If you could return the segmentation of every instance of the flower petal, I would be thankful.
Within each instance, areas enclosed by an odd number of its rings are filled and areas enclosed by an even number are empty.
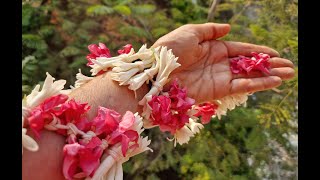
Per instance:
[[[122,118],[121,122],[119,124],[119,131],[122,132],[123,132],[130,128],[133,124],[135,120],[134,114],[130,111],[126,111],[125,115]]]

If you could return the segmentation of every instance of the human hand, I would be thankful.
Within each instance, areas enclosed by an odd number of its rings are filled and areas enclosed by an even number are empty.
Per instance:
[[[248,93],[270,89],[281,85],[282,81],[294,77],[294,66],[292,62],[286,59],[280,58],[278,52],[268,47],[251,44],[247,43],[217,40],[217,38],[225,36],[230,30],[230,25],[226,24],[207,23],[205,24],[190,24],[182,26],[167,34],[159,39],[154,43],[153,47],[162,46],[166,46],[173,51],[174,55],[179,57],[178,62],[182,65],[170,74],[171,81],[178,78],[181,85],[188,88],[188,95],[196,100],[197,103],[219,99],[229,95],[241,93]],[[265,53],[271,56],[269,61],[271,65],[270,74],[268,75],[258,72],[253,72],[248,75],[242,74],[232,74],[230,67],[230,59],[239,55],[251,56],[251,52]]]

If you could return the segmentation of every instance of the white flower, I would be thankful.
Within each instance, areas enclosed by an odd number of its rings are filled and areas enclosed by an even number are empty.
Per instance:
[[[35,152],[33,151],[37,151],[39,148],[37,142],[32,138],[26,134],[27,130],[26,128],[23,128],[24,123],[24,119],[22,116],[22,155],[23,153],[23,148],[25,148],[29,150]]]
[[[118,81],[119,83],[119,85],[127,85],[127,81],[129,81],[129,79],[137,73],[139,72],[139,69],[138,68],[134,68],[129,70],[125,72],[123,72],[111,73],[110,75],[112,80]]]
[[[177,142],[181,145],[185,143],[188,143],[190,139],[190,138],[194,136],[194,134],[185,124],[185,126],[178,130],[176,132],[174,135],[175,143],[174,141],[174,145],[175,147]]]
[[[30,94],[26,97],[26,101],[25,106],[30,109],[31,109],[37,106],[47,98],[55,95],[59,94],[64,87],[66,80],[59,80],[54,82],[54,78],[47,72],[46,74],[47,76],[45,80],[41,91],[39,91],[40,87],[40,85],[39,84],[35,86],[35,87]]]
[[[176,131],[176,133],[174,135],[174,141],[175,139],[174,145],[175,147],[177,142],[181,145],[189,142],[190,138],[195,136],[195,134],[199,133],[202,128],[204,128],[204,127],[201,123],[197,123],[198,118],[194,117],[190,118],[189,117],[189,122],[182,128]]]
[[[39,148],[39,147],[36,141],[32,138],[26,134],[27,130],[26,128],[22,128],[22,154],[23,152],[23,148],[25,148],[29,150],[29,151],[33,151],[34,152],[38,150]]]
[[[153,150],[148,147],[150,145],[151,141],[150,139],[149,141],[147,136],[145,137],[139,136],[138,143],[138,147],[133,149],[129,149],[126,154],[126,157],[123,157],[121,149],[121,143],[116,144],[111,147],[111,148],[107,150],[108,154],[105,158],[101,158],[104,159],[98,168],[95,172],[94,175],[91,180],[113,179],[118,180],[122,180],[123,176],[122,164],[130,159],[130,158],[143,152],[149,150],[152,152]],[[137,131],[139,135],[144,131],[143,127],[142,119],[137,113],[134,114],[135,118],[135,122],[134,123],[129,129]]]
[[[133,125],[129,128],[129,130],[133,130],[138,132],[139,136],[144,130],[143,127],[143,123],[142,118],[138,113],[137,111],[134,115],[135,117],[135,121]]]
[[[196,121],[191,118],[189,118],[189,123],[187,125],[194,134],[199,133],[201,129],[205,128],[204,127],[201,123],[194,122]]]
[[[150,79],[151,81],[156,74],[157,74],[159,66],[159,63],[154,62],[150,68],[149,69],[145,69],[143,72],[136,75],[131,78],[128,82],[129,86],[128,88],[131,90],[136,91],[138,89],[146,82],[148,83]]]
[[[221,98],[223,99],[217,100],[216,101],[217,105],[218,103],[218,107],[216,111],[216,115],[212,117],[214,117],[217,116],[219,120],[220,118],[221,120],[221,116],[226,114],[228,110],[232,110],[237,106],[239,106],[245,104],[248,99],[248,93],[242,93],[244,94],[239,94],[231,95]]]
[[[65,80],[59,80],[54,82],[54,78],[47,72],[46,74],[47,76],[43,84],[41,91],[40,90],[40,86],[39,84],[35,86],[35,87],[32,91],[27,97],[22,100],[22,143],[23,147],[31,151],[37,151],[39,147],[38,146],[35,140],[30,137],[30,136],[26,135],[27,130],[28,129],[24,128],[23,129],[24,121],[29,115],[29,110],[32,109],[37,106],[41,103],[46,99],[52,96],[62,93],[66,93],[66,91],[63,91],[64,86],[66,82]]]
[[[131,67],[125,67],[126,65],[122,63],[131,63],[136,60],[140,59],[141,61],[146,62],[143,64],[147,67],[151,66],[152,63],[150,61],[153,55],[153,52],[149,49],[146,48],[146,45],[143,45],[136,54],[133,48],[131,48],[130,52],[127,54],[122,54],[118,56],[114,57],[106,58],[108,57],[98,57],[95,59],[91,59],[91,60],[94,64],[89,66],[93,69],[90,70],[91,73],[92,71],[92,75],[95,75],[102,70],[105,71],[109,68],[112,68],[123,65],[123,67],[116,68],[115,71],[126,71],[124,70]]]
[[[81,85],[85,84],[93,79],[93,77],[89,77],[84,75],[81,73],[81,69],[79,69],[79,73],[76,74],[76,79],[77,79],[75,83],[74,88],[79,88]]]
[[[102,162],[98,168],[95,172],[94,175],[91,180],[110,179],[121,179],[123,176],[122,164],[127,161],[132,157],[143,152],[148,150],[152,151],[153,150],[148,147],[150,145],[151,141],[152,140],[148,140],[148,137],[143,137],[145,138],[140,137],[138,141],[139,147],[134,149],[135,150],[129,150],[126,155],[126,157],[123,157],[121,153],[121,148],[118,144],[113,146],[111,149],[107,150],[109,154]]]
[[[155,58],[157,63],[159,63],[159,67],[156,79],[151,89],[138,104],[143,105],[147,102],[145,97],[149,96],[150,95],[158,95],[162,89],[165,84],[169,81],[169,76],[172,71],[182,65],[177,62],[178,58],[179,57],[175,57],[171,49],[167,51],[167,47],[161,47],[160,51],[159,49],[155,51]]]

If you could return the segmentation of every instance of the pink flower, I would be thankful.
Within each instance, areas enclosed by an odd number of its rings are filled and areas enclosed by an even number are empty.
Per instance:
[[[195,100],[191,98],[187,97],[187,90],[184,88],[180,88],[176,79],[170,86],[170,90],[166,93],[167,95],[152,96],[152,99],[148,103],[152,110],[151,119],[151,123],[154,125],[158,125],[161,131],[166,132],[164,131],[168,131],[172,134],[175,134],[176,131],[182,128],[185,124],[189,122],[189,117],[187,113],[195,102]]]
[[[197,117],[201,116],[201,123],[204,124],[208,124],[210,121],[212,116],[215,115],[216,111],[216,110],[218,107],[218,105],[207,102],[202,104],[201,104],[195,108],[195,109],[199,111],[195,114],[193,115]]]
[[[241,73],[248,73],[253,70],[257,70],[265,73],[270,74],[269,70],[268,69],[270,68],[270,64],[268,61],[270,58],[271,57],[267,54],[252,52],[252,58],[244,57],[246,56],[241,56],[231,59],[231,63],[230,68],[232,72],[232,73],[236,74]]]
[[[269,70],[268,70],[270,67],[270,62],[268,61],[270,58],[271,57],[267,54],[252,52],[252,54],[256,60],[256,65],[255,63],[254,69],[259,70],[265,73],[270,74]]]
[[[69,96],[60,94],[46,99],[45,101],[38,106],[32,110],[31,115],[28,119],[30,127],[39,138],[39,132],[43,129],[45,125],[50,123],[53,119],[53,116],[56,116],[61,122],[61,124],[65,125],[70,122],[74,123],[81,130],[85,130],[90,128],[90,122],[83,116],[90,108],[90,106],[87,106],[87,103],[78,103],[74,100],[67,101]],[[63,135],[67,135],[66,130],[60,129],[56,132]]]
[[[70,122],[78,123],[81,119],[81,116],[85,113],[90,109],[90,106],[87,105],[87,103],[79,103],[77,102],[73,99],[72,99],[62,104],[60,108],[56,110],[55,115],[59,117],[63,122],[63,124],[66,124]]]
[[[126,44],[128,45],[123,46],[123,49],[118,50],[118,54],[127,54],[131,51],[132,45],[130,44]]]
[[[126,154],[126,153],[128,149],[132,148],[137,147],[138,143],[137,143],[139,136],[137,132],[133,130],[130,130],[130,127],[134,124],[135,120],[135,118],[133,113],[129,111],[127,111],[124,116],[123,116],[121,121],[119,124],[118,128],[114,131],[112,133],[109,139],[108,140],[108,144],[116,144],[120,142],[121,142],[122,153],[125,158]],[[134,144],[129,147],[129,143],[131,142],[135,142],[135,144]]]
[[[180,88],[177,81],[179,80],[175,79],[173,83],[170,85],[169,96],[171,100],[171,104],[172,108],[173,109],[179,112],[184,112],[188,111],[195,102],[195,100],[191,98],[187,97],[187,92],[186,88]]]
[[[88,103],[79,103],[77,102],[73,99],[72,99],[62,104],[59,108],[58,107],[54,113],[56,117],[57,117],[61,120],[61,124],[65,125],[69,123],[72,123],[76,125],[82,131],[90,129],[91,124],[90,120],[89,122],[85,116],[85,114],[90,108],[91,107],[86,104]],[[57,130],[57,133],[67,136],[67,131],[63,129],[61,129]]]
[[[56,111],[56,108],[62,104],[63,103],[67,101],[68,97],[68,96],[60,94],[59,95],[53,96],[49,98],[48,98],[42,103],[31,111],[31,115],[28,119],[29,125],[30,127],[37,137],[41,136],[39,134],[39,133],[44,127],[46,123],[50,123],[51,122]]]
[[[120,117],[121,115],[117,112],[104,107],[99,107],[97,116],[93,119],[91,129],[96,135],[102,137],[102,138],[105,137],[110,134],[117,129],[118,126],[120,121]]]
[[[103,149],[101,146],[101,140],[97,137],[92,137],[90,141],[89,142],[83,141],[78,142],[71,144],[66,144],[63,149],[64,158],[63,163],[63,173],[65,178],[68,179],[81,178],[88,177],[88,176],[92,177],[96,169],[99,167],[100,163],[100,159],[103,153]]]
[[[91,59],[96,59],[98,57],[109,57],[107,58],[111,57],[110,51],[109,50],[106,46],[105,44],[101,43],[99,43],[99,46],[95,44],[92,44],[88,46],[88,48],[91,53],[92,54],[88,54],[86,57],[88,61],[87,66],[92,65],[93,65],[93,61],[92,63]]]
[[[75,144],[66,144],[63,149],[64,158],[63,161],[63,174],[65,178],[69,180],[73,179],[74,174],[76,174],[78,167],[79,162],[78,153],[79,150],[84,148],[85,147],[77,143],[73,143]]]
[[[169,97],[162,95],[158,95],[160,96],[152,96],[152,98],[148,103],[152,110],[151,118],[152,120],[152,124],[155,125],[159,125],[160,127],[171,121],[171,110],[170,112],[171,105],[171,101]]]

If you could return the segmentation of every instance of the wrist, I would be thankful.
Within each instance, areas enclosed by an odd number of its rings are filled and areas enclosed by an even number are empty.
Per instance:
[[[117,82],[116,82],[111,79],[110,72],[103,73],[105,74],[94,77],[91,81],[72,91],[72,92],[69,96],[77,101],[83,102],[87,102],[91,107],[87,114],[89,119],[92,119],[97,113],[98,106],[101,106],[116,110],[121,114],[123,114],[127,111],[137,112],[141,113],[142,111],[141,107],[138,104],[139,100],[141,100],[148,91],[149,89],[147,85],[145,84],[139,88],[136,92],[136,98],[134,91],[128,89],[127,86],[119,86]]]

